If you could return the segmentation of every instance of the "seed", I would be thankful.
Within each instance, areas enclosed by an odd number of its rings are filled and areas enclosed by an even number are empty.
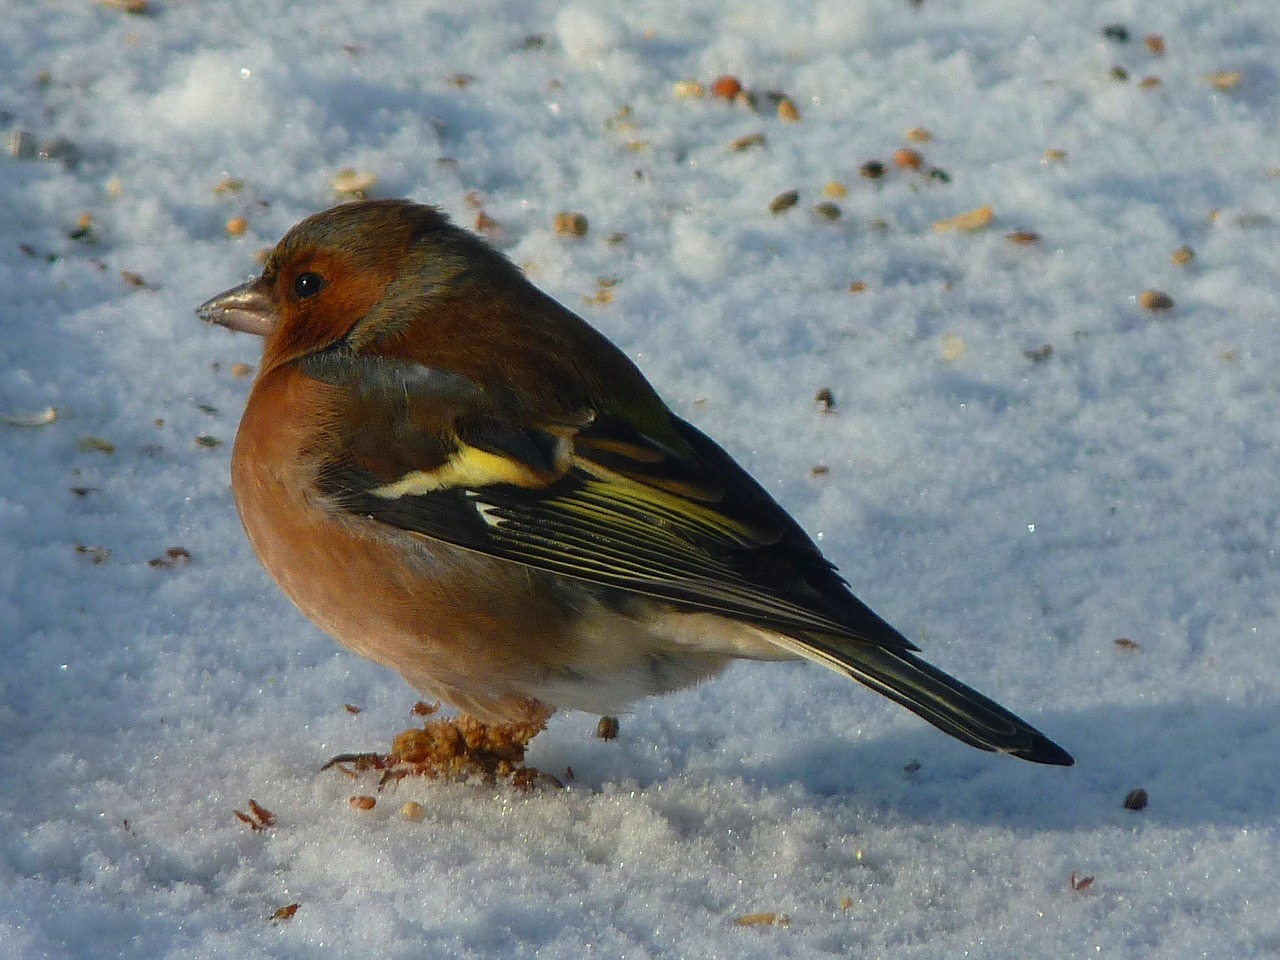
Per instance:
[[[1139,296],[1138,303],[1144,309],[1151,311],[1162,311],[1170,309],[1174,306],[1174,301],[1167,293],[1153,289],[1143,290]]]
[[[1135,788],[1128,793],[1125,798],[1123,804],[1125,809],[1133,811],[1141,811],[1147,807],[1149,800],[1148,792],[1143,788]]]
[[[0,424],[8,426],[25,427],[38,427],[52,423],[57,419],[58,413],[57,408],[48,407],[41,411],[4,413],[0,411]]]
[[[425,810],[421,803],[413,801],[407,801],[401,808],[401,815],[409,820],[417,822],[425,819]]]
[[[103,438],[96,436],[88,435],[80,438],[77,442],[78,449],[83,452],[98,452],[108,454],[114,453],[116,448],[115,444]]]
[[[842,212],[839,206],[833,202],[829,201],[822,201],[815,205],[813,209],[814,214],[821,219],[828,221],[835,221],[841,218]]]
[[[900,168],[905,169],[919,169],[923,163],[923,158],[920,152],[912,148],[901,148],[894,152],[893,159],[894,163]]]
[[[586,216],[580,213],[570,212],[558,212],[554,218],[554,230],[557,235],[562,236],[582,237],[588,233],[588,220]]]
[[[332,178],[332,187],[335,192],[341,195],[361,199],[367,198],[369,192],[377,182],[378,178],[376,174],[356,170],[352,168],[342,168]]]
[[[994,218],[994,212],[991,205],[984,205],[973,210],[952,217],[937,221],[932,225],[935,231],[948,231],[953,230],[969,232],[980,230],[991,224]]]
[[[282,907],[274,911],[271,918],[274,921],[283,921],[291,919],[297,913],[300,908],[300,903],[293,903]]]
[[[620,726],[618,718],[611,716],[602,716],[597,724],[596,733],[597,738],[604,741],[611,741],[617,739],[620,730]]]
[[[790,924],[790,917],[784,914],[779,914],[775,912],[758,912],[735,917],[734,924],[738,926],[786,926]]]
[[[712,96],[722,100],[733,101],[742,91],[742,85],[736,77],[731,75],[722,75],[714,81],[711,88]]]
[[[768,206],[769,211],[776,215],[788,210],[797,205],[799,197],[798,190],[789,190],[781,193],[772,199]]]
[[[142,15],[148,13],[148,0],[99,0],[103,5],[131,15]]]
[[[1235,88],[1243,81],[1243,71],[1219,71],[1205,75],[1204,79],[1216,90],[1225,92]]]
[[[738,137],[729,144],[729,150],[732,152],[742,152],[754,148],[764,146],[766,142],[766,136],[762,133],[754,133]]]

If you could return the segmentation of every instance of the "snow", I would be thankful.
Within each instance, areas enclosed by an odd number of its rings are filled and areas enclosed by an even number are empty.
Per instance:
[[[79,0],[0,4],[0,330],[0,415],[58,414],[47,426],[0,425],[0,957],[424,957],[1265,957],[1280,951],[1280,630],[1276,479],[1280,439],[1276,22],[1271,4],[938,2],[532,3],[152,1],[145,16]],[[862,598],[924,647],[929,658],[1019,712],[1077,755],[1074,769],[1042,768],[967,749],[878,697],[808,664],[741,664],[709,684],[639,706],[613,744],[594,740],[595,717],[562,714],[534,744],[532,763],[576,776],[563,792],[405,781],[359,812],[347,800],[377,787],[317,769],[333,753],[386,746],[416,698],[397,676],[351,655],[303,621],[260,570],[239,528],[228,486],[228,455],[259,343],[197,322],[194,306],[256,272],[254,256],[302,217],[335,202],[332,178],[343,167],[378,175],[373,194],[434,202],[471,227],[481,202],[510,257],[629,352],[674,407],[729,448],[814,533]],[[673,90],[724,72],[759,94],[758,110]],[[933,223],[990,204],[996,221],[979,232],[934,231]],[[233,815],[254,799],[277,815],[275,826],[254,832]],[[566,240],[551,229],[557,211],[585,213],[589,235]],[[813,215],[829,180],[846,185],[835,222]],[[779,120],[767,92],[789,95],[801,120]],[[896,169],[894,150],[919,149],[924,170]],[[739,927],[735,918],[771,911],[790,923]],[[1144,311],[1143,289],[1167,292],[1172,310]],[[774,216],[770,199],[792,188],[800,203]],[[1150,792],[1144,811],[1121,806],[1135,787]],[[734,152],[730,141],[759,132],[765,144]],[[826,415],[812,399],[825,386],[836,400]],[[858,174],[870,159],[887,165],[879,180]]]

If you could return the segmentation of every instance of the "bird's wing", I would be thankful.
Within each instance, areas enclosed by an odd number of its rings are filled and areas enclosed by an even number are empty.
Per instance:
[[[341,359],[333,368],[312,365],[312,373],[350,391],[349,429],[320,464],[319,484],[338,508],[409,532],[602,587],[656,598],[682,609],[723,614],[777,630],[779,646],[841,672],[912,710],[942,730],[972,745],[1042,763],[1070,765],[1073,758],[1039,731],[994,702],[913,655],[915,646],[858,600],[793,519],[718,446],[694,428],[664,411],[647,411],[648,428],[637,427],[634,419],[587,408],[540,417],[523,416],[511,398],[495,397],[457,375],[403,363]]]
[[[690,425],[664,413],[661,440],[635,425],[631,419],[585,408],[546,417],[530,417],[452,374],[385,360],[358,364],[357,424],[319,471],[321,488],[342,509],[413,533],[593,584],[654,597],[685,609],[720,613],[788,633],[820,632],[905,650],[916,648],[852,595],[838,574],[788,514],[718,446]],[[320,371],[330,383],[349,378],[342,363]]]

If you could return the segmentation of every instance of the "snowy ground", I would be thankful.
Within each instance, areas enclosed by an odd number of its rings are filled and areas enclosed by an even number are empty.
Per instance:
[[[84,0],[5,0],[0,13],[0,415],[58,414],[51,424],[0,428],[0,957],[985,957],[1274,957],[1280,949],[1280,565],[1277,560],[1280,178],[1280,36],[1272,0],[1064,3],[1035,0],[781,0],[735,4],[639,0],[600,14],[547,2],[152,0],[143,16]],[[433,201],[471,227],[481,204],[513,260],[629,351],[674,406],[733,451],[821,541],[863,598],[924,646],[929,657],[1024,715],[1077,755],[1074,769],[1040,768],[970,750],[843,679],[808,665],[740,665],[712,684],[639,707],[612,745],[592,738],[596,718],[565,714],[536,742],[533,762],[577,777],[562,793],[406,781],[362,813],[347,801],[374,788],[316,768],[334,752],[384,746],[416,698],[399,678],[347,653],[307,624],[269,583],[243,539],[228,490],[228,456],[258,341],[199,324],[194,305],[256,271],[254,256],[303,216],[331,204],[340,168],[377,174],[372,194]],[[758,95],[758,108],[676,93],[675,83],[728,73]],[[995,221],[979,231],[934,230],[935,222],[991,204]],[[566,240],[551,229],[558,210],[585,213],[590,233]],[[253,797],[279,819],[256,833],[234,817]],[[770,91],[790,96],[800,122],[778,118]],[[1173,298],[1163,312],[1139,305],[1148,288]],[[894,165],[904,146],[922,154],[918,171]],[[773,197],[796,189],[797,206],[771,214]],[[1151,803],[1134,813],[1122,801],[1141,786]],[[755,913],[778,913],[775,925],[734,925]],[[812,398],[825,386],[836,400],[829,415]]]

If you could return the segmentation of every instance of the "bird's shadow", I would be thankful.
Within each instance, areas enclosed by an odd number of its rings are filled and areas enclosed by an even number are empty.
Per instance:
[[[586,750],[563,735],[546,750],[552,764],[566,758],[575,767],[577,787],[592,789],[611,782],[632,782],[642,789],[677,780],[738,781],[753,789],[774,790],[798,787],[817,802],[844,801],[915,820],[1071,831],[1106,825],[1241,828],[1274,821],[1280,813],[1280,766],[1273,761],[1280,744],[1280,710],[1274,706],[1217,702],[1189,705],[1175,704],[1046,714],[1028,718],[1074,754],[1077,765],[1068,768],[1039,765],[976,751],[949,740],[926,726],[869,738],[795,737],[784,751],[745,753],[726,742],[674,743],[688,733],[662,741],[660,716],[655,744],[650,723],[624,724],[620,750],[607,745]],[[1147,804],[1137,811],[1126,807],[1126,797],[1138,788],[1146,792]]]

